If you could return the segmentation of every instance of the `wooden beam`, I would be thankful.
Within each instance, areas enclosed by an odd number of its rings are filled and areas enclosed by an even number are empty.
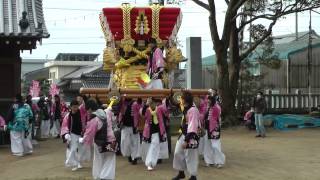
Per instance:
[[[140,89],[117,89],[117,91],[121,94],[130,95],[130,97],[138,97],[142,95],[150,97],[154,97],[159,96],[163,97],[168,96],[177,92],[182,92],[185,90],[183,89],[154,89],[150,90]],[[104,88],[81,88],[80,91],[81,94],[85,94],[93,96],[100,94],[105,94],[105,97],[111,90],[112,89]],[[207,95],[208,93],[208,89],[189,89],[191,90],[186,90],[192,93],[194,95]]]

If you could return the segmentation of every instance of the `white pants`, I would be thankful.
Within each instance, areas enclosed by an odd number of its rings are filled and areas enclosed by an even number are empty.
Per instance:
[[[159,154],[159,155],[157,159],[168,159],[169,157],[168,146],[168,142],[166,141],[164,142],[159,143],[159,149],[160,147]],[[146,162],[147,156],[150,149],[151,144],[146,142],[142,142],[141,149],[141,156],[143,161]],[[154,137],[154,142],[157,141],[156,137],[155,139]],[[152,139],[151,142],[152,144]],[[158,137],[159,139],[159,136]]]
[[[145,89],[163,89],[163,84],[161,79],[157,79],[155,80],[151,80],[150,82]]]
[[[94,154],[92,171],[93,175],[93,179],[104,179],[111,180],[115,179],[116,158],[116,156],[114,152],[110,152],[100,153],[99,150],[98,146],[94,143]]]
[[[164,141],[166,142],[161,142],[160,144],[160,148],[159,159],[168,159],[169,157],[169,156],[168,141]]]
[[[51,136],[55,137],[59,135],[60,135],[60,120],[56,119],[57,120],[53,121],[53,126],[50,131]]]
[[[27,138],[25,138],[25,133],[24,131],[20,132],[16,131],[10,131],[11,149],[12,153],[15,155],[21,156],[25,154],[29,154],[33,152],[33,147],[31,141],[31,132]]]
[[[71,142],[69,142],[69,148],[67,148],[66,153],[66,158],[65,165],[68,167],[75,167],[79,165],[80,163],[78,150],[79,146],[79,140],[80,136],[72,133],[70,134],[71,138]]]
[[[42,120],[41,123],[40,131],[41,133],[41,138],[47,138],[49,137],[50,127],[50,120]]]
[[[80,162],[84,162],[84,161],[88,162],[91,161],[92,157],[91,159],[91,151],[92,147],[91,145],[89,146],[84,144],[80,144],[79,147],[78,151],[79,153],[79,158]]]
[[[193,176],[195,176],[197,175],[199,158],[198,149],[183,149],[182,145],[184,144],[184,135],[182,135],[178,140],[176,144],[174,155],[173,164],[173,168],[179,171],[188,171],[189,174]]]
[[[220,139],[208,139],[208,135],[206,133],[205,137],[204,150],[204,159],[206,164],[213,164],[224,165],[225,163],[225,156],[221,149],[221,143]]]
[[[139,156],[140,158],[140,137],[139,133],[133,134],[133,128],[131,127],[125,127],[125,125],[121,131],[121,152],[123,156],[127,157],[131,157],[133,160],[138,158]]]
[[[159,133],[153,133],[151,137],[151,143],[149,144],[150,143],[142,142],[150,145],[145,145],[144,148],[148,148],[143,150],[144,154],[146,157],[142,159],[145,159],[145,164],[148,168],[148,166],[155,167],[159,158],[160,152],[160,144]]]
[[[204,145],[205,141],[204,143],[205,139],[204,137],[200,137],[198,150],[199,154],[199,155],[203,155],[204,153]]]

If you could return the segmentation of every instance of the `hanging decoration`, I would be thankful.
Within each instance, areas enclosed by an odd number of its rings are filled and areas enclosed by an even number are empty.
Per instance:
[[[53,83],[54,84],[51,84],[50,88],[49,93],[52,97],[59,94],[60,90],[57,85]]]
[[[32,83],[32,84],[29,89],[29,95],[31,95],[33,97],[39,97],[40,91],[40,87],[39,83],[40,85],[39,81],[37,81],[33,80]]]

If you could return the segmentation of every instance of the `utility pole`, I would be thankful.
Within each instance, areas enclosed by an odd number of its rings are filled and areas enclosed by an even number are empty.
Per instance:
[[[308,56],[307,60],[308,60],[307,64],[308,80],[307,78],[308,90],[308,102],[309,112],[311,112],[311,105],[312,107],[311,100],[311,78],[312,70],[311,72],[312,64],[312,33],[311,35],[312,31],[312,10],[310,10],[309,29],[309,34],[308,51]]]
[[[296,41],[297,41],[299,37],[298,36],[298,12],[296,12],[295,15],[295,22],[296,20],[295,25],[296,37]],[[297,1],[299,0],[296,0],[296,3],[297,5]]]

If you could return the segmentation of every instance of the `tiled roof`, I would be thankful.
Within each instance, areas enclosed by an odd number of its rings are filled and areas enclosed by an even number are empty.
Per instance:
[[[82,82],[84,88],[108,88],[109,82],[109,78],[105,79],[107,78],[91,78],[89,79],[83,79]]]
[[[60,53],[56,56],[55,61],[92,61],[96,60],[99,55],[100,54],[96,54],[80,53]]]
[[[61,82],[57,85],[61,87],[64,87],[65,90],[74,91],[78,91],[81,87],[88,88],[107,88],[109,83],[110,75],[110,74],[104,71],[103,70],[102,66],[87,66],[79,69],[63,77]]]
[[[44,17],[43,13],[42,0],[0,0],[0,37],[28,37],[46,38],[50,36],[49,35],[45,24]],[[23,16],[23,12],[26,12],[26,21],[23,21],[25,25],[19,25],[21,20]]]
[[[97,70],[101,68],[102,70],[102,66],[100,65],[98,66],[87,66],[81,67],[78,69],[68,74],[61,78],[62,79],[70,79],[79,78],[77,79],[82,78],[80,77],[84,74],[90,73]]]

